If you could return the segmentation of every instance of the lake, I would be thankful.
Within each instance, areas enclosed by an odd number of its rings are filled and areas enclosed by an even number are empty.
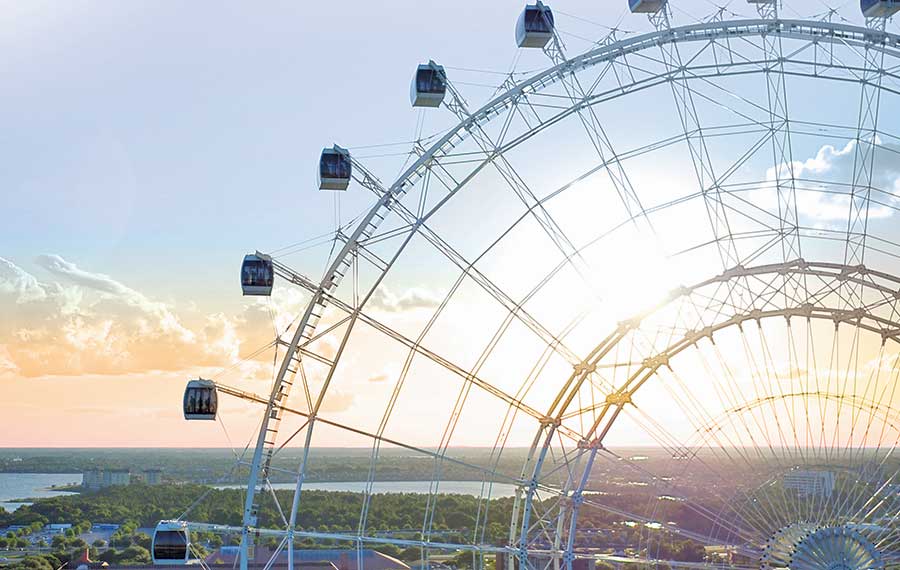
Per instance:
[[[44,498],[72,494],[67,492],[52,491],[49,487],[71,484],[80,484],[82,480],[82,474],[46,474],[24,473],[0,473],[0,508],[8,511],[12,511],[23,505],[31,503],[11,502],[17,499],[30,498]]]
[[[431,481],[376,481],[373,486],[373,493],[405,493],[426,494],[430,492]],[[478,481],[441,481],[438,487],[439,494],[459,494],[475,496],[482,496],[482,483]],[[303,485],[304,490],[346,491],[353,492],[364,492],[366,487],[366,482],[308,482]],[[490,498],[515,497],[516,486],[508,483],[494,483],[490,489]],[[271,485],[276,489],[286,489],[293,490],[296,485],[292,483],[278,483]],[[229,488],[243,488],[243,485],[221,485],[215,487],[220,489]]]
[[[73,494],[68,492],[51,491],[49,487],[71,484],[81,484],[82,474],[44,474],[22,473],[0,473],[0,508],[8,511],[12,511],[29,502],[12,502],[16,499],[29,498],[42,498]],[[373,493],[404,493],[427,494],[431,483],[427,481],[379,481],[374,484]],[[441,481],[439,487],[439,493],[482,496],[482,483],[478,481]],[[313,490],[364,492],[367,482],[310,482],[304,484],[304,489]],[[493,483],[490,494],[491,498],[511,497],[515,495],[516,486],[506,483]],[[272,486],[276,489],[286,489],[291,490],[295,488],[294,483],[277,483]],[[215,488],[243,488],[245,485],[220,485]]]

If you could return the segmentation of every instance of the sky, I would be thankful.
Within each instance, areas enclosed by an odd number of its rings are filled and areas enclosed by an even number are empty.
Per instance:
[[[4,222],[0,226],[0,417],[0,447],[169,446],[182,447],[238,445],[250,434],[262,411],[239,401],[224,404],[235,439],[214,425],[186,428],[179,408],[185,379],[231,366],[262,393],[271,374],[271,353],[248,364],[236,364],[291,323],[309,299],[304,292],[281,286],[271,301],[241,297],[237,278],[241,257],[252,250],[271,251],[333,231],[337,210],[343,223],[372,204],[372,196],[355,187],[339,198],[315,190],[315,168],[320,149],[335,143],[349,147],[385,180],[392,180],[404,162],[394,146],[374,146],[407,141],[452,125],[450,114],[425,114],[409,108],[408,83],[416,65],[432,58],[446,66],[474,107],[488,100],[499,74],[514,69],[523,77],[548,65],[537,53],[518,54],[513,41],[514,23],[522,4],[514,1],[269,3],[262,7],[248,3],[0,2],[0,195]],[[570,53],[585,50],[616,26],[627,32],[649,29],[645,19],[627,14],[626,2],[557,0],[552,3]],[[400,328],[424,319],[417,311],[435,307],[448,285],[438,272],[421,271],[412,263],[403,265],[371,306]],[[350,418],[371,398],[388,392],[386,379],[398,373],[401,353],[369,367],[361,364],[376,349],[374,342],[349,354],[370,382],[359,394],[349,387],[335,391],[325,406]],[[451,341],[478,328],[464,319],[479,305],[473,298],[434,338],[465,358],[470,345]],[[319,277],[328,258],[330,242],[313,247],[294,247],[288,261],[306,275]],[[819,142],[804,147],[807,171],[826,170],[847,154],[846,140],[827,148]],[[675,22],[687,24],[716,11],[710,0],[677,1]],[[540,247],[527,254],[511,252],[497,262],[498,273],[515,276]],[[798,1],[784,9],[788,18],[826,12],[822,1]],[[612,127],[639,124],[643,116],[635,105],[611,120]],[[455,243],[468,248],[465,212],[454,212]],[[481,201],[487,220],[502,218],[502,202]],[[423,389],[403,408],[414,419],[429,391]],[[853,1],[835,5],[849,21],[860,23]],[[531,175],[551,180],[568,165],[534,170]],[[827,219],[827,202],[807,203],[808,209]],[[478,445],[477,421],[460,443]],[[663,122],[642,130],[650,137],[664,137]],[[361,442],[323,437],[323,443],[357,445]],[[398,429],[398,437],[414,438],[415,428]],[[737,0],[730,7],[746,15],[753,13]],[[539,152],[531,149],[520,157],[525,164]],[[626,250],[620,261],[627,263],[636,250]]]

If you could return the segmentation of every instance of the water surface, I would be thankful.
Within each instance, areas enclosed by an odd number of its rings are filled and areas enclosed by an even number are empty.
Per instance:
[[[475,496],[488,495],[492,498],[513,497],[516,489],[514,485],[506,483],[494,483],[490,486],[479,481],[441,481],[438,486],[438,493],[445,494],[459,494]],[[393,494],[402,493],[427,494],[431,492],[431,481],[378,481],[373,484],[372,493],[388,493]],[[312,482],[304,483],[303,490],[314,490],[361,492],[366,490],[367,482]],[[295,483],[277,483],[272,485],[274,489],[295,489]],[[242,488],[244,485],[222,485],[215,487],[220,489],[229,488]]]
[[[0,508],[8,511],[12,511],[23,505],[32,504],[28,502],[14,502],[18,499],[43,498],[73,494],[74,493],[50,490],[53,485],[58,486],[82,483],[82,474],[5,473],[0,473]]]

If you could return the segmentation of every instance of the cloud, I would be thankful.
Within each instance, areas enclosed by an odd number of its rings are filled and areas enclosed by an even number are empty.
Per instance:
[[[367,382],[372,383],[382,383],[387,381],[393,378],[397,378],[400,374],[398,370],[391,366],[387,366],[379,372],[374,373],[367,378]]]
[[[374,292],[367,305],[370,308],[386,312],[398,312],[421,309],[432,308],[439,306],[442,300],[440,296],[436,294],[423,289],[413,288],[406,290],[402,296],[398,296],[393,293],[386,287],[381,287]]]
[[[7,259],[0,258],[0,355],[0,374],[14,374],[25,377],[92,374],[117,375],[139,372],[184,370],[201,367],[220,367],[237,363],[248,352],[271,341],[274,335],[270,316],[260,320],[257,305],[250,305],[244,313],[233,316],[222,314],[202,315],[193,310],[176,311],[176,307],[154,300],[107,275],[85,270],[57,255],[41,255],[35,262],[60,281],[45,283]],[[258,363],[248,363],[242,370],[252,377],[261,375]]]
[[[34,301],[46,299],[48,295],[46,288],[34,277],[21,269],[8,260],[0,258],[0,293],[12,296],[15,302],[19,304]]]
[[[383,372],[372,376],[367,379],[368,382],[373,383],[379,383],[386,382],[390,376],[385,372]]]
[[[823,221],[840,220],[845,221],[849,214],[850,203],[849,186],[842,186],[837,194],[823,192],[820,183],[840,183],[846,185],[852,183],[857,141],[851,140],[842,149],[831,145],[823,145],[814,155],[805,160],[779,164],[778,173],[782,180],[790,179],[792,169],[798,190],[797,203],[801,216]],[[900,146],[876,141],[873,168],[873,187],[900,196]],[[894,209],[884,206],[870,205],[869,218],[884,218],[892,215]],[[765,201],[768,206],[775,206],[775,192],[767,192]],[[776,179],[776,167],[767,169],[767,180],[773,183]],[[891,198],[880,194],[872,197],[882,202],[898,202]]]
[[[56,283],[42,283],[35,277],[8,260],[0,257],[0,296],[11,300],[16,305],[31,303],[49,302],[58,306],[64,312],[70,311],[80,300],[80,293],[73,288],[66,288]]]
[[[13,361],[6,347],[0,345],[0,377],[9,376],[18,376],[19,372],[18,368]]]
[[[250,382],[270,383],[273,372],[273,349],[257,352],[272,341],[277,331],[287,341],[295,332],[298,317],[307,305],[310,295],[292,288],[277,288],[272,298],[248,300],[237,313],[203,314],[192,304],[165,303],[109,275],[93,271],[58,255],[41,255],[34,262],[47,276],[29,272],[9,259],[0,258],[0,378],[104,376],[129,377],[133,375],[181,373],[186,375],[205,374],[226,367],[233,371],[228,375]],[[362,400],[358,389],[387,382],[398,373],[393,369],[367,370],[356,354],[347,354],[343,362],[359,383],[355,388],[329,389],[322,411],[338,413],[350,410]],[[371,305],[376,310],[396,313],[437,306],[441,298],[426,291],[413,289],[398,296],[384,289],[373,297]],[[335,356],[343,329],[317,340],[309,349],[329,359]],[[313,359],[305,359],[305,369],[309,382],[320,389],[328,368]]]
[[[88,272],[80,269],[73,263],[69,262],[57,255],[41,255],[36,258],[35,263],[53,273],[68,278],[77,284],[125,298],[130,298],[139,303],[148,301],[144,296],[103,274]]]
[[[172,332],[182,335],[185,341],[195,340],[194,334],[183,326],[165,304],[151,301],[147,297],[104,274],[88,272],[81,269],[57,255],[41,255],[36,258],[36,263],[54,275],[68,279],[78,286],[94,290],[137,309],[156,319],[166,332]]]

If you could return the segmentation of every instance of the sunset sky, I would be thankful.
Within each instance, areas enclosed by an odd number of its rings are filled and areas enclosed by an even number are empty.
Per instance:
[[[407,157],[396,155],[407,147],[365,147],[414,140],[421,119],[425,135],[449,127],[453,121],[445,109],[424,114],[409,107],[408,84],[415,66],[431,58],[446,66],[475,109],[488,100],[502,76],[464,70],[509,71],[514,60],[522,78],[549,65],[539,54],[517,55],[512,32],[522,4],[519,0],[444,2],[400,0],[389,2],[277,2],[264,5],[203,2],[181,4],[89,2],[0,1],[0,189],[3,219],[0,231],[0,447],[207,446],[243,445],[261,415],[261,408],[226,400],[229,437],[216,425],[187,425],[179,408],[185,380],[233,365],[285,328],[306,305],[305,292],[279,285],[271,301],[241,297],[238,276],[241,257],[252,250],[271,251],[333,231],[337,204],[333,194],[315,190],[315,169],[322,146],[346,145],[386,182],[393,180]],[[423,321],[449,287],[442,275],[405,264],[369,307],[399,329]],[[646,19],[628,14],[625,0],[554,0],[557,19],[571,54],[586,50],[608,32],[601,25],[648,31]],[[377,344],[350,352],[350,361],[366,382],[361,389],[337,389],[325,409],[348,420],[389,389],[386,381],[402,365],[402,353],[371,366],[362,365]],[[808,168],[846,168],[848,142],[819,143],[801,149]],[[332,244],[319,240],[317,247],[296,251],[285,261],[313,278],[320,278]],[[231,373],[264,394],[272,371],[272,353]],[[650,272],[636,284],[607,285],[626,302],[665,292]],[[372,195],[353,185],[340,199],[340,217],[344,223],[373,204]],[[498,273],[524,278],[541,246],[497,260]],[[676,0],[675,21],[687,24],[716,11],[712,0]],[[628,264],[642,255],[663,267],[648,244],[633,239],[611,256],[609,265]],[[634,107],[614,119],[614,126],[640,125],[645,141],[666,136],[663,125],[645,121]],[[450,342],[461,330],[478,337],[479,322],[459,319],[433,334],[462,355],[470,345]],[[825,13],[825,1],[788,1],[785,18]],[[848,22],[861,23],[855,1],[837,3]],[[459,437],[462,444],[479,444],[475,423]],[[827,220],[829,203],[806,203]],[[748,17],[754,13],[740,0],[730,8]],[[473,401],[469,409],[476,415],[491,408]],[[584,203],[567,206],[560,216],[577,213]],[[553,168],[532,175],[555,181]],[[325,443],[362,445],[336,436]],[[467,248],[464,224],[460,223],[459,245]],[[650,186],[660,173],[639,174]],[[485,315],[472,296],[471,314]],[[898,179],[900,170],[887,170],[888,183]],[[413,437],[415,426],[397,436]],[[587,205],[603,210],[603,201]]]

